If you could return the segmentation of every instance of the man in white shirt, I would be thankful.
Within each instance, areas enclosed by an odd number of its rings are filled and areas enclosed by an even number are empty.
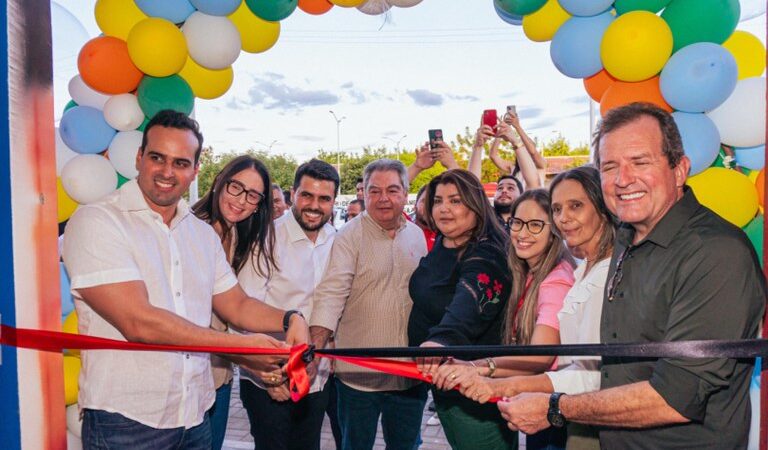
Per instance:
[[[340,179],[335,169],[328,163],[314,159],[297,168],[292,189],[292,204],[290,211],[275,221],[275,242],[274,253],[276,268],[268,279],[260,274],[248,262],[238,275],[241,286],[250,296],[263,299],[267,304],[280,308],[301,311],[306,318],[311,317],[315,287],[320,281],[327,265],[336,229],[329,223]],[[256,448],[262,450],[306,450],[319,449],[322,423],[331,390],[328,385],[330,367],[329,360],[321,358],[317,376],[311,386],[309,395],[297,403],[287,401],[290,397],[285,379],[274,383],[246,370],[241,370],[240,396],[249,418]]]
[[[148,123],[135,161],[139,176],[100,201],[80,207],[67,224],[63,255],[70,278],[81,334],[143,343],[199,346],[286,347],[284,343],[265,335],[238,336],[209,329],[212,311],[231,324],[255,332],[274,332],[287,329],[287,344],[306,342],[308,329],[301,315],[283,311],[247,297],[239,286],[225,256],[221,243],[213,228],[195,217],[182,197],[197,173],[202,141],[197,122],[178,112],[163,110]],[[206,412],[215,400],[209,354],[192,353],[95,350],[83,352],[78,406],[84,411],[82,436],[84,449],[209,449],[211,444],[210,427]],[[277,362],[275,357],[250,357],[254,371]]]

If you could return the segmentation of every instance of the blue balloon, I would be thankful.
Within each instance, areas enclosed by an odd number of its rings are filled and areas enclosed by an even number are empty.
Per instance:
[[[182,23],[195,11],[195,7],[191,4],[189,0],[135,0],[136,5],[148,16],[163,18],[177,24]]]
[[[77,153],[86,154],[91,154],[100,153],[106,150],[117,132],[116,130],[107,123],[102,112],[95,108],[84,106],[75,106],[64,113],[60,122],[59,129],[61,138],[68,147]]]
[[[494,7],[499,17],[507,23],[513,25],[518,25],[518,26],[522,25],[522,21],[523,17],[522,15],[518,15],[512,14],[504,10],[500,5],[499,0],[494,0]]]
[[[593,75],[603,68],[600,52],[601,41],[605,31],[614,19],[610,11],[599,15],[590,17],[573,17],[568,20],[558,29],[553,38],[550,47],[550,56],[556,68],[565,75],[572,78],[585,78]]]
[[[72,311],[74,310],[74,306],[69,277],[67,273],[63,262],[60,262],[60,288],[61,304],[62,320]]]
[[[238,8],[242,1],[243,0],[190,0],[191,4],[200,11],[206,14],[218,16],[227,16],[234,12]]]
[[[678,111],[672,114],[681,136],[685,155],[690,159],[691,163],[690,176],[694,175],[710,167],[717,157],[720,147],[720,134],[715,124],[709,117],[702,113],[689,113]]]
[[[660,86],[662,94],[667,103],[677,110],[688,112],[707,112],[713,110],[725,101],[731,94],[736,86],[738,70],[735,59],[729,51],[717,44],[706,42],[699,42],[685,47],[673,54],[666,64],[661,73],[660,80]]]
[[[765,165],[765,145],[759,145],[761,146],[738,148],[734,148],[735,158],[739,166],[745,167],[751,170],[761,170]]]
[[[570,14],[574,16],[588,17],[600,14],[608,10],[613,4],[614,0],[558,0],[558,2],[562,8]]]

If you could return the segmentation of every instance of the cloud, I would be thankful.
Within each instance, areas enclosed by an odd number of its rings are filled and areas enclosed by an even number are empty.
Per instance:
[[[574,96],[567,98],[564,102],[566,103],[579,105],[586,104],[588,99],[589,98],[585,95],[577,95],[579,96]]]
[[[525,127],[531,130],[546,128],[550,128],[554,126],[558,122],[558,118],[544,118],[534,122],[527,127]]]
[[[439,106],[443,104],[444,100],[442,95],[437,93],[432,92],[424,89],[418,89],[414,90],[407,90],[406,92],[417,105],[424,106]]]
[[[323,141],[323,137],[318,136],[306,135],[293,135],[289,137],[300,141],[311,142],[318,142]]]
[[[305,89],[292,86],[283,81],[284,77],[278,74],[267,73],[264,77],[254,77],[254,83],[249,90],[246,99],[231,98],[225,105],[229,108],[238,110],[253,106],[261,105],[266,109],[272,109],[285,111],[294,110],[299,110],[304,107],[336,105],[339,101],[339,96],[328,90],[317,90]]]
[[[517,107],[518,115],[520,119],[533,119],[541,116],[543,112],[543,108],[533,107]]]
[[[226,131],[233,132],[238,132],[251,131],[251,129],[249,128],[237,126],[235,127],[230,127],[226,128]]]
[[[450,94],[446,96],[452,100],[475,102],[479,101],[479,98],[475,96],[471,95],[452,95]]]
[[[383,133],[383,136],[387,137],[391,137],[399,134],[401,132],[399,131],[394,130],[390,130]]]
[[[340,84],[340,88],[345,89],[349,89],[353,88],[354,84],[353,82],[348,82],[341,85]]]
[[[514,98],[520,95],[520,92],[516,91],[512,91],[514,92],[511,92],[500,95],[501,98]]]
[[[361,91],[357,89],[351,89],[348,91],[348,95],[353,99],[355,104],[361,104],[366,102],[367,98],[364,92]]]

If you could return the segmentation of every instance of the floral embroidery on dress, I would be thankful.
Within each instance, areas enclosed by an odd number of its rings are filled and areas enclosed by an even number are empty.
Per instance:
[[[488,274],[484,273],[479,273],[477,276],[477,286],[483,295],[478,302],[480,312],[482,312],[486,306],[500,303],[501,301],[500,295],[501,295],[503,285],[497,280],[491,280]]]

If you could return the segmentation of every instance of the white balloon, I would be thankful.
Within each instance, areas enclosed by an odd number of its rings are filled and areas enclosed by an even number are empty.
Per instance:
[[[67,450],[83,450],[81,438],[74,435],[75,434],[67,430]]]
[[[108,160],[99,154],[81,154],[69,161],[64,167],[61,174],[61,181],[66,193],[79,204],[86,204],[91,203],[114,191],[118,182],[117,174]]]
[[[142,141],[143,133],[139,131],[133,131],[127,131],[119,132],[113,139],[109,146],[108,152],[109,160],[116,171],[125,178],[132,179],[139,175],[135,167],[137,153]]]
[[[411,7],[421,3],[422,0],[387,0],[390,5],[399,7],[404,8]]]
[[[80,417],[80,413],[79,408],[77,402],[65,408],[66,410],[66,427],[68,432],[72,434],[79,439],[81,438],[82,424]]]
[[[89,106],[101,110],[103,110],[104,105],[110,96],[94,90],[88,86],[86,84],[79,75],[75,75],[70,81],[68,85],[68,90],[71,97],[79,106]]]
[[[60,135],[58,126],[55,129],[55,147],[57,171],[56,172],[59,177],[64,166],[64,165],[79,154],[68,147],[64,142]]]
[[[141,125],[145,117],[136,96],[129,93],[112,96],[105,104],[103,110],[105,119],[110,126],[120,131],[125,131],[134,130]]]
[[[719,130],[722,142],[728,145],[736,147],[752,147],[764,144],[766,128],[765,124],[766,116],[766,104],[765,100],[766,88],[766,79],[761,76],[739,80],[732,94],[725,102],[715,109],[707,113]]]
[[[378,15],[386,13],[391,7],[387,0],[369,0],[364,3],[358,6],[357,5],[357,9],[362,12],[369,15]]]
[[[190,15],[182,27],[182,31],[186,39],[189,53],[193,60],[203,67],[219,70],[224,69],[232,65],[239,55],[241,47],[241,40],[239,32],[233,23],[226,17],[207,15],[198,11]]]

